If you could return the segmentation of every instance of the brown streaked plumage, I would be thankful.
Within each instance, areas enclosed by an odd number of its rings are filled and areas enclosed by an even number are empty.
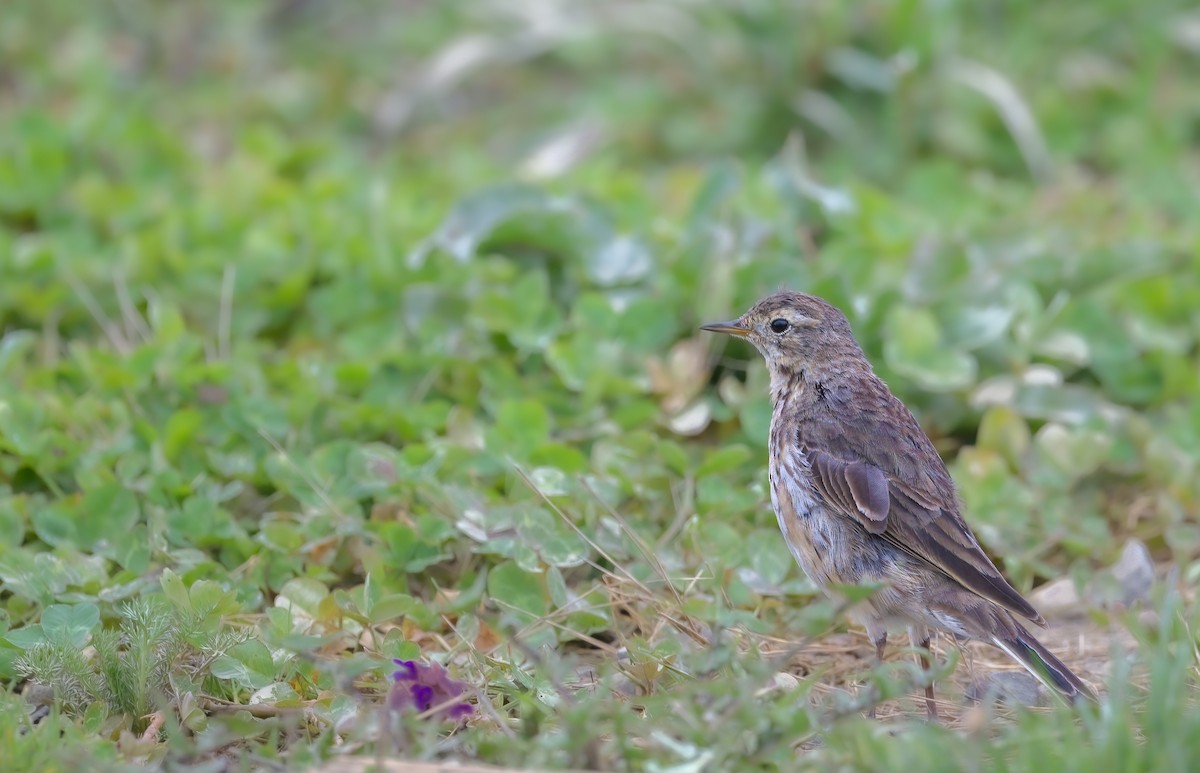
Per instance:
[[[1049,685],[1069,697],[1093,696],[1090,688],[1018,623],[1018,616],[1045,627],[1043,618],[1006,580],[982,549],[962,516],[954,484],[936,449],[908,409],[874,373],[842,312],[818,296],[783,291],[761,300],[736,321],[706,325],[702,329],[744,337],[762,353],[769,369],[773,408],[769,445],[772,502],[788,546],[807,575],[828,594],[835,584],[881,583],[882,589],[852,613],[865,627],[882,659],[889,625],[906,625],[913,645],[929,650],[929,630],[944,630],[959,639],[983,640],[1000,648]],[[925,690],[929,715],[936,716],[932,685]]]

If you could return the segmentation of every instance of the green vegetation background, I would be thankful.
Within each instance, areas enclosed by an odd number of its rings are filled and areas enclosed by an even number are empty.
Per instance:
[[[1195,698],[1198,475],[1200,15],[1179,2],[1108,0],[1093,3],[721,0],[405,2],[15,2],[0,11],[0,687],[0,752],[9,771],[134,765],[296,769],[347,751],[477,759],[502,764],[690,771],[776,768],[1183,769],[1200,754]],[[779,285],[816,292],[845,308],[870,357],[944,451],[980,539],[1023,591],[1062,575],[1083,581],[1136,536],[1171,574],[1156,598],[1157,624],[1137,626],[1138,657],[1113,661],[1104,709],[1023,714],[973,731],[917,725],[894,737],[801,678],[785,691],[759,645],[818,636],[838,623],[790,561],[766,502],[764,438],[768,413],[763,370],[748,348],[696,334],[697,323],[729,317]],[[378,712],[393,657],[445,662],[481,708],[466,728]],[[33,674],[51,714],[34,728],[20,692]]]

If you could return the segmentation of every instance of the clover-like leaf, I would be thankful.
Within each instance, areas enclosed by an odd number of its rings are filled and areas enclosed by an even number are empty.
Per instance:
[[[513,607],[533,618],[540,618],[548,612],[548,599],[543,575],[524,570],[514,562],[507,561],[493,568],[488,575],[488,592],[490,596],[505,605]]]
[[[226,654],[218,656],[211,665],[212,674],[218,678],[231,680],[242,686],[255,690],[266,688],[274,682],[276,677],[276,669],[269,650],[260,641],[250,640],[237,645]]]
[[[94,604],[83,603],[74,605],[55,604],[48,607],[42,612],[41,625],[46,641],[74,648],[82,648],[95,628],[99,625],[99,608]]]
[[[929,310],[896,306],[889,315],[885,330],[884,355],[889,366],[899,374],[911,379],[924,388],[933,391],[947,391],[961,389],[973,383],[977,369],[976,361],[971,355],[953,347],[944,340],[936,318]]]

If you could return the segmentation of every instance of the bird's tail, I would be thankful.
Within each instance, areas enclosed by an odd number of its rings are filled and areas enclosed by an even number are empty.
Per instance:
[[[1016,635],[1006,636],[993,636],[992,643],[1020,663],[1036,677],[1048,686],[1056,690],[1072,701],[1085,697],[1093,701],[1097,698],[1091,689],[1057,657],[1018,624]]]

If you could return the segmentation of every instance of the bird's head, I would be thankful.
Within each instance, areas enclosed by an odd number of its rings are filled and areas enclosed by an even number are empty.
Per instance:
[[[862,351],[854,337],[847,319],[839,309],[817,296],[793,292],[779,292],[760,300],[740,317],[734,320],[703,325],[702,329],[740,337],[753,344],[764,357],[773,377],[806,372],[811,374],[839,368],[849,361],[864,362]]]

